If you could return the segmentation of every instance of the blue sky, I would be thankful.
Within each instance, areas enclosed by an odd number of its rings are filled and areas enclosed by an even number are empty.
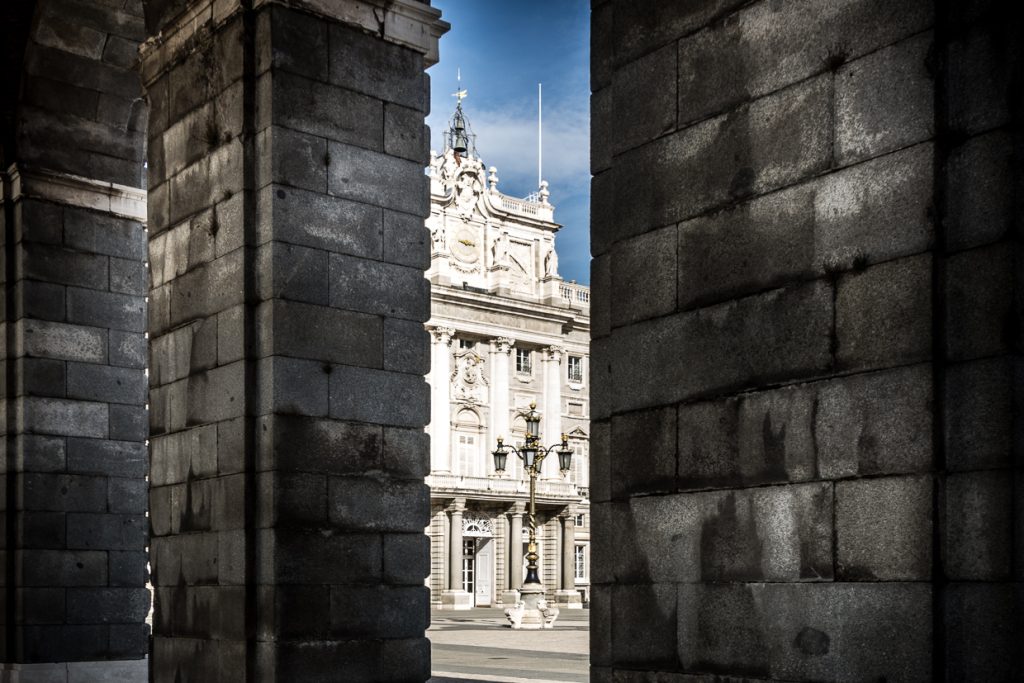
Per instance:
[[[460,67],[463,87],[469,92],[462,106],[477,137],[477,149],[485,164],[498,169],[500,191],[522,198],[537,188],[537,82],[543,83],[543,176],[549,183],[556,221],[564,226],[556,236],[561,277],[589,284],[589,0],[518,0],[509,3],[484,0],[432,0],[453,28],[440,39],[440,62],[429,69],[432,90],[430,124],[432,149],[442,150],[442,133],[455,106],[456,74]]]

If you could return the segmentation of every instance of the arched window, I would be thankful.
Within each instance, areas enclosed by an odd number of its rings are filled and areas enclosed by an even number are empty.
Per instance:
[[[463,409],[456,415],[455,430],[453,436],[452,445],[455,451],[453,460],[456,464],[456,473],[465,476],[484,476],[485,472],[482,466],[482,429],[480,417],[473,409]]]

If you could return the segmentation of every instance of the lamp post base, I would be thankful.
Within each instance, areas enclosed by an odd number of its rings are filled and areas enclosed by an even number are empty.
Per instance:
[[[525,583],[520,591],[520,599],[513,608],[506,609],[505,613],[513,629],[522,630],[537,630],[545,628],[552,629],[559,612],[558,608],[548,604],[544,597],[544,587],[539,583]]]

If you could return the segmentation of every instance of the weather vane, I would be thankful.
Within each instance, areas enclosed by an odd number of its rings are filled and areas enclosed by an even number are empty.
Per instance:
[[[458,83],[456,92],[451,95],[457,98],[457,104],[461,105],[462,100],[468,96],[468,91],[461,88],[461,68],[457,68],[457,81]]]

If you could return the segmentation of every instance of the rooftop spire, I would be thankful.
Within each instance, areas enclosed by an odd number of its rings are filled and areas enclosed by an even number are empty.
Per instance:
[[[457,80],[458,84],[456,92],[451,95],[457,99],[456,108],[449,122],[449,127],[445,134],[445,148],[453,150],[457,158],[463,156],[468,156],[475,153],[475,136],[472,132],[462,110],[462,100],[468,96],[468,91],[461,87],[461,68],[457,72]]]

